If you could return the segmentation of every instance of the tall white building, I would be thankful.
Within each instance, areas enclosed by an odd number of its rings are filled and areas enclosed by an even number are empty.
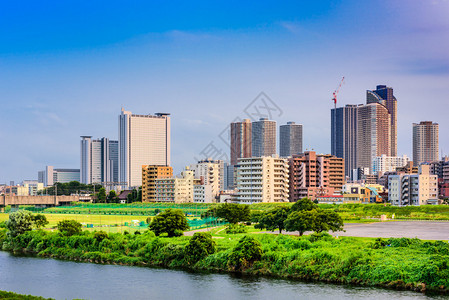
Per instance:
[[[241,203],[279,202],[288,202],[289,192],[289,178],[289,169],[288,160],[275,155],[271,156],[246,158],[241,158],[238,160],[237,177],[237,201]]]
[[[388,197],[391,204],[396,206],[413,205],[438,204],[438,176],[430,173],[429,165],[421,165],[419,168],[418,174],[408,174],[390,175],[388,179]]]
[[[380,176],[378,177],[382,176],[385,172],[391,172],[395,171],[397,167],[403,167],[408,163],[409,159],[406,155],[400,156],[388,156],[384,154],[383,155],[375,157],[373,161],[372,170],[373,170],[373,174]]]
[[[137,115],[123,109],[119,117],[119,182],[126,182],[128,187],[136,187],[142,184],[142,165],[157,165],[166,166],[170,165],[170,119],[169,114],[162,113],[158,113],[154,115]]]
[[[106,182],[118,182],[118,141],[110,140],[108,138],[94,139],[93,141],[91,136],[81,136],[80,147],[81,145],[80,158],[80,177],[81,183],[88,184]]]
[[[224,184],[224,166],[223,161],[207,159],[200,161],[196,164],[190,165],[189,169],[194,172],[194,177],[201,180],[201,184],[210,185],[212,189],[211,193],[215,196],[219,195],[220,190],[223,190]]]

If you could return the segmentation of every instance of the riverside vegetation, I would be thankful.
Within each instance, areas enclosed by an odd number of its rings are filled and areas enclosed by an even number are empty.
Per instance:
[[[27,212],[19,211],[10,215],[10,220],[0,226],[0,240],[3,250],[19,253],[27,253],[39,256],[89,262],[190,269],[197,271],[236,272],[252,275],[261,275],[282,277],[295,279],[407,289],[419,291],[439,291],[447,293],[449,285],[449,244],[441,241],[432,242],[406,238],[374,239],[348,237],[334,238],[324,231],[302,236],[296,236],[265,234],[226,234],[224,230],[216,229],[212,233],[196,233],[191,237],[170,237],[162,232],[158,237],[150,230],[142,234],[127,234],[80,231],[78,226],[72,222],[58,224],[59,232],[45,231],[39,228],[34,220],[42,220]],[[12,219],[15,227],[25,225],[27,230],[12,231]]]

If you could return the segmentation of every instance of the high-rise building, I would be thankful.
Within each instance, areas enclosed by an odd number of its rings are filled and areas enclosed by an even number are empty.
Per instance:
[[[372,103],[379,103],[385,106],[390,114],[390,152],[387,156],[397,156],[397,100],[393,94],[393,88],[389,87],[385,85],[378,85],[375,90],[367,90],[367,104]]]
[[[93,141],[91,136],[81,136],[80,147],[81,145],[80,170],[80,182],[86,184],[107,182],[109,183],[114,182],[118,182],[118,141],[110,140],[108,138],[94,139]]]
[[[142,181],[142,165],[159,165],[166,166],[170,165],[170,119],[169,114],[161,113],[157,113],[154,115],[137,115],[123,109],[119,117],[119,182],[126,182],[125,186],[131,187],[135,187],[140,185]]]
[[[237,171],[237,187],[238,191],[236,200],[240,203],[245,203],[247,204],[265,202],[288,202],[288,160],[274,155],[270,156],[243,158],[239,159]]]
[[[344,183],[344,159],[331,155],[318,155],[313,151],[307,151],[302,154],[293,156],[289,158],[289,198],[290,202],[295,202],[300,199],[307,197],[314,199],[319,195],[328,195],[341,190]]]
[[[164,179],[173,177],[173,170],[171,166],[143,165],[142,168],[142,202],[153,202],[157,201],[157,197],[156,182],[157,179]]]
[[[430,121],[423,121],[418,124],[413,122],[413,162],[416,166],[424,162],[428,162],[429,163],[438,160],[439,151],[439,125]]]
[[[276,122],[269,120],[266,118],[261,118],[260,120],[252,123],[252,157],[273,156],[271,155],[276,154]]]
[[[252,124],[249,119],[245,119],[241,122],[235,122],[230,124],[231,141],[230,145],[231,159],[231,165],[236,165],[239,158],[246,157],[251,157],[252,153],[252,148],[251,144],[252,142]]]
[[[352,170],[357,168],[357,140],[358,108],[363,105],[346,105],[345,107],[335,108],[331,110],[331,154],[337,157],[344,159],[345,167],[345,176],[350,176]]]
[[[388,172],[392,172],[396,171],[396,168],[406,166],[409,160],[409,158],[405,155],[397,157],[392,157],[384,154],[382,155],[377,157],[373,160],[372,171],[373,174],[379,176],[377,177],[381,177],[384,173]]]
[[[62,183],[67,183],[71,181],[80,181],[80,169],[65,169],[59,168],[57,169],[52,166],[46,166],[46,170],[38,172],[38,182],[43,183],[45,187],[55,185],[53,184],[57,182]]]
[[[371,103],[358,107],[357,140],[357,168],[370,168],[370,175],[372,172],[372,163],[375,157],[380,156],[383,154],[391,156],[391,131],[390,127],[391,125],[390,114],[385,106],[380,103]]]
[[[287,125],[281,125],[280,128],[280,157],[287,157],[295,154],[299,154],[303,152],[303,126],[294,122],[287,122]]]

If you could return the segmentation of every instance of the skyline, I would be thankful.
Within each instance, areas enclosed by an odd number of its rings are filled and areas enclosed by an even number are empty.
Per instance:
[[[101,2],[94,4],[58,4],[44,8],[30,2],[23,9],[13,2],[3,6],[0,15],[0,97],[4,113],[0,121],[0,138],[8,147],[2,147],[0,158],[0,183],[37,178],[37,172],[47,165],[68,168],[79,168],[79,136],[87,135],[118,140],[118,117],[121,106],[138,114],[169,112],[172,118],[172,165],[176,173],[191,163],[211,140],[219,141],[218,135],[238,116],[244,116],[243,110],[260,92],[264,92],[284,111],[280,117],[274,118],[278,126],[293,121],[303,125],[303,150],[313,149],[319,153],[330,153],[330,112],[333,107],[332,94],[343,75],[346,81],[339,94],[337,106],[365,103],[365,92],[383,84],[392,87],[398,100],[398,155],[412,156],[412,123],[432,121],[440,124],[440,156],[449,152],[449,141],[444,139],[449,123],[444,116],[444,109],[449,93],[449,22],[443,14],[449,10],[449,1],[434,1],[418,3],[378,1],[367,3],[351,1],[335,1],[309,4],[289,2],[280,7],[273,2],[260,2],[256,8],[249,4],[195,5],[173,4],[122,6],[112,2],[105,10]],[[229,148],[221,143],[221,147],[229,156]]]

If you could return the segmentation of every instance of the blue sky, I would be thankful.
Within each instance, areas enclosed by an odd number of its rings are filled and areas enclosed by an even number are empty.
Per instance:
[[[398,101],[398,153],[412,155],[412,122],[431,120],[440,124],[440,147],[444,153],[449,154],[447,107],[449,95],[449,0],[411,1],[405,0],[349,1],[261,1],[253,4],[234,1],[126,1],[27,1],[1,2],[0,7],[0,102],[3,109],[0,121],[0,183],[37,178],[37,172],[47,165],[58,167],[79,167],[79,135],[117,138],[118,116],[121,106],[136,113],[170,112],[172,116],[172,163],[177,172],[192,162],[211,141],[225,153],[228,149],[218,136],[234,118],[244,116],[243,110],[260,92],[264,92],[282,109],[282,114],[273,118],[280,124],[295,121],[304,125],[304,148],[323,153],[330,153],[330,113],[332,93],[343,75],[347,79],[339,94],[339,105],[364,103],[366,91],[381,83],[393,87]]]

